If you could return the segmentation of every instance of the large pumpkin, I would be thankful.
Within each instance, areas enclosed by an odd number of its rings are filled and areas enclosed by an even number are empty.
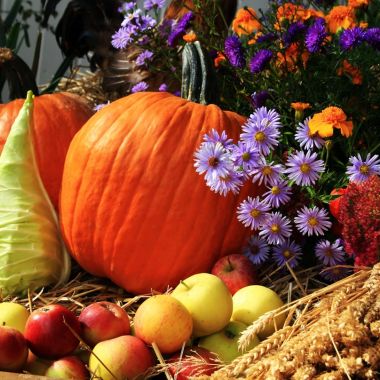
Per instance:
[[[34,123],[33,134],[34,147],[41,177],[50,199],[57,210],[58,204],[63,167],[66,154],[69,145],[74,135],[90,117],[94,113],[83,99],[76,95],[68,93],[55,93],[38,96],[34,100],[34,114],[33,119]],[[0,155],[11,127],[23,104],[24,99],[18,99],[5,104],[0,104]]]
[[[230,137],[237,140],[245,118],[233,112],[224,111],[215,105],[203,105],[166,93],[147,92],[134,94],[115,101],[96,113],[75,136],[69,148],[63,174],[60,209],[62,232],[68,247],[76,261],[85,269],[94,275],[107,277],[132,293],[145,293],[153,289],[161,291],[192,274],[210,270],[213,263],[221,256],[239,250],[250,233],[236,218],[236,205],[255,190],[253,183],[244,187],[238,196],[230,194],[225,197],[211,192],[200,175],[194,171],[194,153],[199,146],[204,134],[214,128],[219,131],[225,130]]]

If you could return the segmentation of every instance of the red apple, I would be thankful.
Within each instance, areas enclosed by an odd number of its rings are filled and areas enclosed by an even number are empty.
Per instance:
[[[90,356],[89,363],[90,372],[94,375],[94,378],[100,378],[105,380],[144,379],[143,374],[151,367],[155,364],[154,356],[145,343],[139,338],[129,335],[125,335],[98,343],[94,348]]]
[[[78,318],[82,328],[82,334],[83,338],[87,344],[93,347],[99,342],[121,336],[130,334],[130,321],[127,312],[117,304],[105,301],[96,302],[89,305],[82,310]]]
[[[217,355],[202,347],[187,347],[184,351],[182,357],[179,352],[168,359],[169,366],[168,368],[171,375],[178,380],[187,380],[193,377],[204,375],[210,375],[219,368],[222,363],[219,361]]]
[[[13,328],[5,326],[0,326],[0,371],[19,371],[23,368],[26,363],[28,356],[28,348],[26,340],[21,332]]]
[[[85,365],[78,357],[74,356],[68,356],[57,360],[52,363],[47,369],[45,373],[45,376],[57,379],[65,379],[86,380],[90,378],[89,373]]]
[[[240,289],[248,285],[257,284],[256,270],[254,265],[245,255],[241,254],[230,254],[219,259],[214,265],[211,271],[211,273],[217,276],[225,283],[232,295],[236,293]]]
[[[30,349],[36,356],[47,359],[57,359],[69,355],[75,350],[79,343],[78,338],[71,332],[74,331],[77,335],[81,335],[81,328],[77,317],[70,309],[58,304],[53,304],[35,310],[30,315],[26,323],[24,334]]]
[[[337,196],[329,202],[329,209],[331,214],[338,220],[339,220],[339,214],[340,208],[341,196],[345,194],[347,191],[347,189],[345,188],[336,188],[338,189],[333,189],[330,194],[334,196]]]

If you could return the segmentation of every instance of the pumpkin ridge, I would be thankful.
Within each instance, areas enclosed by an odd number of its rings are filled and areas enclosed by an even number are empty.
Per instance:
[[[108,127],[110,134],[114,134],[116,129],[122,131],[124,130],[124,122],[121,126],[117,126],[123,118],[127,121],[132,115],[127,113],[132,108],[137,110],[139,108],[140,102],[144,102],[144,99],[139,92],[138,94],[130,95],[133,97],[123,98],[113,103],[117,103],[119,106],[115,112],[119,114]],[[107,228],[100,231],[95,227],[95,234],[94,232],[92,246],[97,247],[97,241],[103,241],[101,252],[101,256],[93,257],[100,266],[103,262],[112,262],[112,252],[115,251],[115,245],[119,231],[113,231],[114,235],[116,232],[116,238],[112,238],[112,244],[109,244],[109,240],[105,238],[109,233],[114,227],[112,223],[108,223]],[[119,145],[115,154],[115,159],[118,155],[124,143],[139,125],[139,123],[137,122],[129,126],[128,133],[123,139]],[[149,93],[149,97],[151,102],[155,103],[161,100],[162,97],[166,98],[165,93]],[[114,206],[107,214],[107,220],[114,220],[117,210]],[[108,178],[111,180],[113,175],[114,169],[113,163],[116,161],[113,158]],[[123,187],[128,180],[128,176],[124,175],[123,183],[121,183],[119,187]],[[96,213],[95,222],[95,226],[97,225],[97,220],[105,216]],[[100,206],[104,197],[104,193],[102,193],[99,203]],[[113,203],[118,203],[119,198],[115,198]],[[124,195],[117,191],[121,198]],[[112,269],[107,269],[106,276],[108,273]],[[159,94],[159,99],[155,100],[151,100],[156,98]],[[136,117],[140,120],[140,115]],[[123,206],[127,206],[124,203]],[[115,218],[118,220],[121,218]],[[121,223],[115,223],[118,225]],[[113,266],[111,263],[110,267]]]
[[[160,109],[164,107],[168,103],[170,104],[174,101],[178,102],[179,100],[183,100],[182,104],[180,105],[170,117],[171,120],[174,120],[177,113],[183,107],[187,105],[186,101],[180,98],[174,98],[170,97],[168,98],[160,99],[160,104]],[[122,232],[122,227],[117,232],[114,240],[115,244],[113,246],[112,255],[110,259],[110,265],[113,269],[114,265],[114,260],[118,253],[117,247],[117,242],[119,241],[119,237]],[[145,117],[139,117],[140,122],[137,121],[134,125],[136,128],[140,128],[140,124],[145,124],[146,122]],[[128,204],[133,205],[135,201],[136,192],[129,200]],[[136,235],[134,239],[137,245],[141,238],[144,239],[144,236]],[[144,222],[150,218],[146,216],[142,222],[140,230],[141,232],[144,228]],[[153,193],[148,205],[154,202],[154,198],[157,193]],[[146,158],[148,161],[145,167],[146,169],[149,165],[149,161],[152,157],[150,156]],[[153,248],[150,253],[153,255],[155,250]],[[171,130],[170,123],[166,129]],[[144,146],[144,141],[139,142]],[[143,177],[142,177],[139,178],[140,182]],[[125,176],[124,183],[127,179]],[[154,151],[154,147],[153,145],[152,151]],[[128,265],[128,261],[124,264]],[[165,104],[161,104],[163,101]],[[155,163],[151,164],[155,166]],[[128,260],[129,255],[126,259]]]

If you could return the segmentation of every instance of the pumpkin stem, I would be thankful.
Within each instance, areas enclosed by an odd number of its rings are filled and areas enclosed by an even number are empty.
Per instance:
[[[183,49],[182,58],[182,79],[181,96],[187,100],[206,105],[213,103],[218,103],[218,94],[216,84],[216,78],[211,59],[207,52],[200,45],[199,40],[191,43],[187,43]]]

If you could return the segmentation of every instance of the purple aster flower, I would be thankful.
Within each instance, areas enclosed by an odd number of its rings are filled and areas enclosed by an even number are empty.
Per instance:
[[[284,216],[279,212],[275,212],[268,214],[263,223],[261,227],[261,232],[260,230],[259,235],[265,238],[269,244],[280,244],[284,242],[286,238],[289,238],[292,232],[291,224],[289,219]]]
[[[306,28],[305,24],[301,21],[297,21],[297,22],[290,24],[288,29],[283,38],[285,45],[288,46],[297,39],[298,36],[303,33],[306,29]]]
[[[144,8],[148,11],[149,11],[154,8],[159,9],[163,8],[165,4],[165,0],[145,0],[144,3]]]
[[[302,254],[300,246],[294,242],[288,239],[279,245],[273,248],[273,257],[278,266],[282,267],[287,264],[293,269],[298,263],[300,259]]]
[[[136,24],[137,24],[141,32],[146,31],[144,30],[149,30],[156,26],[157,22],[152,16],[148,15],[143,15],[138,19],[136,20]]]
[[[237,36],[233,35],[226,38],[224,44],[225,54],[228,59],[228,60],[232,66],[238,68],[242,68],[246,65],[246,61],[244,56],[244,52],[242,44],[240,40]]]
[[[181,38],[186,32],[186,30],[194,17],[194,14],[191,12],[187,12],[177,23],[173,25],[173,29],[172,30],[168,37],[168,45],[173,48],[176,44],[179,38]]]
[[[269,110],[265,107],[264,106],[255,110],[255,112],[249,116],[248,121],[253,124],[262,125],[266,127],[268,126],[277,128],[281,128],[282,126],[278,112],[273,109],[269,109]]]
[[[239,141],[238,144],[233,146],[231,153],[231,158],[234,164],[234,166],[238,168],[242,173],[246,178],[251,170],[252,170],[253,166],[259,158],[259,154],[255,148],[250,144],[246,144],[243,142]]]
[[[349,177],[349,181],[359,183],[363,182],[370,176],[375,174],[380,176],[380,160],[378,155],[376,154],[372,156],[369,153],[364,161],[359,153],[357,156],[353,156],[349,158],[350,165],[347,166],[347,170],[346,172]]]
[[[269,255],[269,246],[265,240],[256,235],[252,235],[249,239],[247,245],[243,249],[243,253],[251,260],[253,264],[258,265],[264,263],[267,259]]]
[[[374,48],[378,50],[380,50],[380,27],[371,27],[373,28],[368,28],[365,33],[365,41]]]
[[[243,184],[243,179],[242,175],[230,169],[227,174],[213,179],[211,178],[205,183],[209,186],[211,190],[221,195],[225,196],[228,192],[232,192],[233,194],[237,194],[240,190],[240,188]]]
[[[142,14],[142,10],[140,9],[136,9],[132,11],[134,12],[130,12],[126,14],[121,24],[122,27],[126,27],[132,24],[134,25],[138,24],[140,18]]]
[[[257,38],[256,43],[261,43],[274,41],[276,38],[276,34],[275,34],[271,32],[269,33],[268,33],[261,35]]]
[[[342,279],[352,274],[352,270],[351,268],[336,266],[330,266],[332,267],[327,267],[322,270],[320,274],[324,278],[328,281],[330,282],[334,282]]]
[[[262,91],[254,92],[250,97],[251,103],[253,108],[256,109],[264,106],[266,102],[270,97],[270,96],[269,92],[265,90],[260,90]]]
[[[252,175],[252,181],[254,184],[257,180],[260,186],[262,182],[266,185],[272,185],[276,183],[280,180],[280,176],[284,169],[283,165],[279,164],[274,164],[274,162],[269,162],[262,156],[257,163],[255,163],[250,175]]]
[[[204,142],[195,153],[195,161],[194,165],[197,173],[201,174],[205,173],[205,178],[207,183],[213,183],[219,179],[219,177],[223,177],[228,175],[232,169],[232,164],[230,160],[230,156],[224,147],[220,142]]]
[[[263,194],[264,200],[273,207],[277,208],[281,205],[286,203],[290,200],[291,188],[286,181],[282,180],[281,180],[268,187],[266,187],[270,190]]]
[[[306,154],[302,151],[296,151],[296,152],[288,156],[288,159],[286,163],[287,168],[284,173],[287,173],[290,180],[294,180],[297,185],[305,186],[314,184],[318,179],[320,175],[324,170],[324,164],[323,160],[318,160],[317,152],[311,153],[311,151],[307,151]]]
[[[250,63],[250,69],[251,73],[256,74],[261,72],[270,61],[272,59],[273,55],[272,51],[271,51],[267,49],[264,49],[260,50],[251,58]]]
[[[144,50],[143,52],[138,55],[135,61],[135,62],[137,66],[141,66],[145,65],[148,61],[151,61],[153,56],[153,52],[152,52],[148,50]]]
[[[259,197],[251,198],[253,197],[249,197],[238,206],[237,212],[238,216],[238,220],[242,222],[244,226],[249,227],[252,229],[258,229],[265,221],[267,217],[270,207],[267,203],[260,200]]]
[[[159,87],[158,91],[159,90],[161,92],[167,92],[168,90],[168,85],[164,83],[162,83]]]
[[[149,87],[149,86],[146,82],[142,81],[138,83],[131,88],[131,93],[134,93],[146,91]]]
[[[112,36],[112,38],[111,43],[114,48],[119,49],[123,49],[127,47],[133,40],[134,33],[133,33],[131,28],[125,27],[120,27]]]
[[[344,256],[343,246],[341,244],[341,240],[337,239],[332,243],[327,240],[322,240],[318,242],[315,248],[315,253],[318,258],[324,265],[331,266],[343,263],[345,261]]]
[[[310,26],[307,30],[305,38],[305,44],[309,52],[314,53],[320,51],[322,44],[327,36],[327,34],[325,24],[325,20],[322,18],[317,18],[314,23],[314,24]]]
[[[126,13],[133,9],[136,5],[136,1],[130,1],[122,4],[118,9],[119,12],[122,13]]]
[[[309,117],[305,119],[303,123],[299,123],[299,125],[296,130],[295,139],[300,145],[300,147],[309,150],[315,147],[315,148],[320,149],[325,143],[324,139],[319,136],[318,133],[312,134],[310,133],[309,122],[311,118],[312,117]]]
[[[218,130],[212,129],[210,132],[204,135],[203,140],[205,142],[209,142],[214,143],[219,142],[224,148],[228,149],[233,148],[232,145],[233,140],[229,138],[224,130],[219,134]]]
[[[260,124],[256,123],[251,123],[249,118],[242,127],[241,140],[244,142],[251,145],[258,151],[264,155],[268,155],[274,147],[275,147],[279,144],[279,140],[280,132],[278,128],[272,126],[268,126],[263,123]]]
[[[107,102],[102,104],[98,104],[92,109],[97,112],[98,111],[99,111],[103,108],[109,104],[110,104],[110,101]]]
[[[325,231],[330,228],[332,223],[329,220],[327,212],[325,209],[321,209],[315,206],[310,208],[304,207],[297,212],[297,216],[293,219],[296,225],[298,230],[304,235],[323,235]]]
[[[340,36],[339,41],[341,48],[345,51],[358,46],[364,41],[365,36],[365,32],[363,28],[357,27],[355,27],[350,29],[346,29],[342,32]]]

